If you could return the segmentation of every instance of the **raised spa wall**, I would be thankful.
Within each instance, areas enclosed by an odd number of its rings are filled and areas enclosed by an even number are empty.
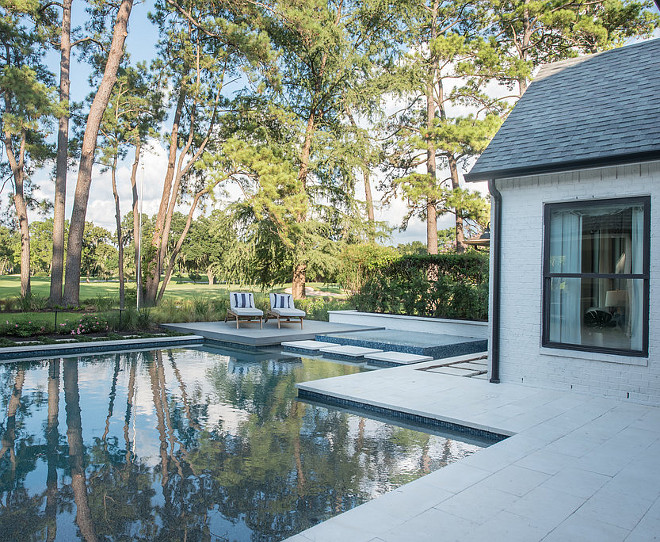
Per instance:
[[[451,335],[481,339],[488,339],[488,322],[430,318],[426,317],[382,314],[362,312],[351,310],[341,310],[339,311],[329,311],[329,321],[337,323],[371,326],[378,326],[387,329],[406,331]]]

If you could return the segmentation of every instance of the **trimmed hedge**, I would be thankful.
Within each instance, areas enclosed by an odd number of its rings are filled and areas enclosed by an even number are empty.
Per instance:
[[[488,280],[489,262],[488,255],[474,252],[469,252],[464,254],[450,254],[405,256],[389,264],[379,267],[372,272],[360,289],[351,299],[359,311],[444,318],[486,321],[488,317]]]

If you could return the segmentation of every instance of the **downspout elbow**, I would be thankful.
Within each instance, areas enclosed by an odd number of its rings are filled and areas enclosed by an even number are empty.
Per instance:
[[[500,383],[499,373],[500,363],[500,316],[501,298],[500,294],[501,286],[501,235],[502,213],[502,196],[496,186],[495,179],[488,180],[488,188],[493,200],[493,204],[491,224],[491,234],[492,268],[490,272],[492,283],[492,304],[490,313],[492,329],[491,342],[491,372],[490,383]]]

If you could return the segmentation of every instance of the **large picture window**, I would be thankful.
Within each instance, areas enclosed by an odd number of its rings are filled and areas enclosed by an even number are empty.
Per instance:
[[[586,201],[557,204],[546,204],[544,215],[544,276],[542,345],[549,347],[640,356],[648,355],[649,244],[650,222],[650,197]]]

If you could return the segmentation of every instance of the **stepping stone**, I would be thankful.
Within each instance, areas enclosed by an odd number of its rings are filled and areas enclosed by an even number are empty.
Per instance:
[[[377,349],[345,345],[341,346],[336,345],[332,347],[323,348],[319,351],[323,353],[323,357],[347,360],[355,361],[356,360],[361,359],[368,354],[374,354],[383,351],[378,349]]]
[[[383,352],[364,355],[365,360],[374,361],[376,365],[385,365],[389,366],[396,365],[405,365],[433,360],[432,356],[427,356],[414,354],[390,351]]]
[[[314,352],[318,352],[322,348],[337,346],[336,343],[331,343],[322,341],[308,340],[303,340],[299,341],[290,341],[282,342],[281,345],[284,350],[297,353]]]

